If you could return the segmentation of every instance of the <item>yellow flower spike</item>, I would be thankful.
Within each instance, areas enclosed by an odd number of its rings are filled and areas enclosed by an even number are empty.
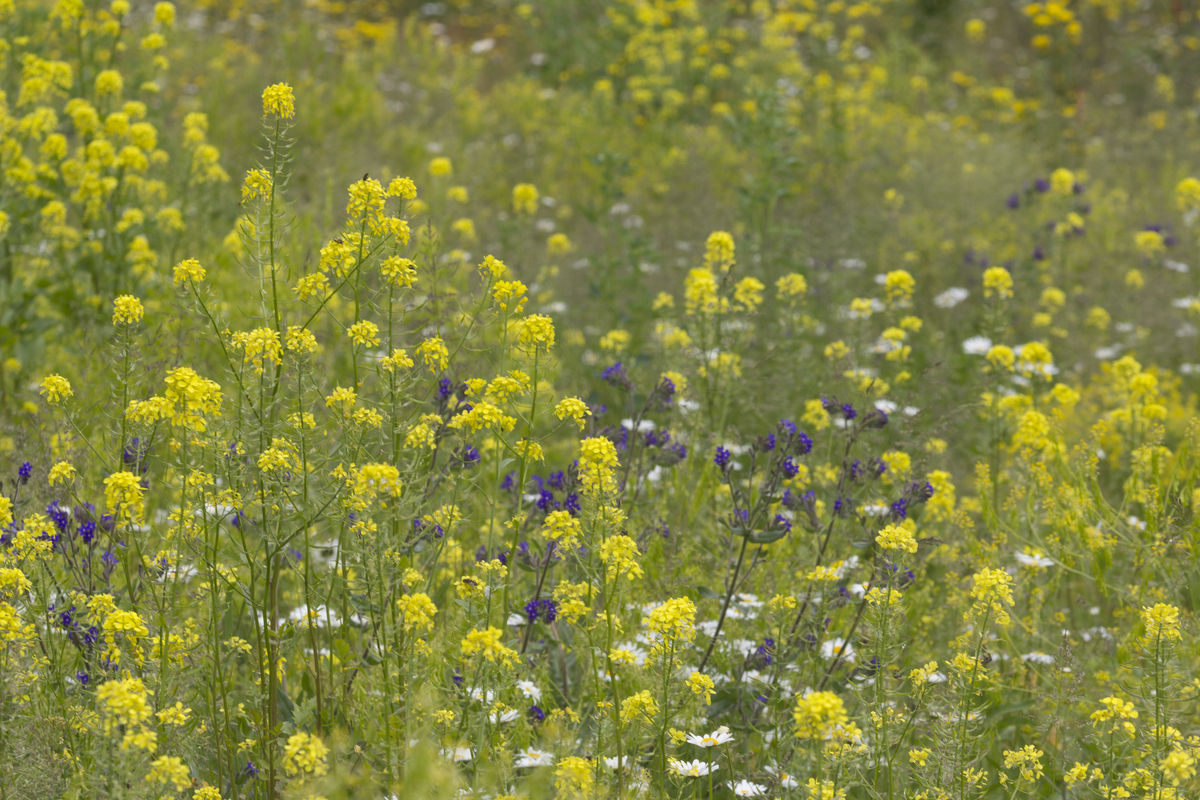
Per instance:
[[[512,199],[514,210],[519,214],[532,216],[537,212],[539,193],[537,189],[534,185],[525,183],[515,185],[512,192]]]
[[[114,310],[112,321],[114,325],[132,325],[142,320],[144,316],[144,309],[140,300],[132,295],[121,295],[114,300]]]
[[[291,86],[285,83],[280,83],[267,87],[262,94],[264,116],[273,115],[281,119],[286,120],[293,118],[295,114],[294,103],[294,94]]]
[[[46,377],[43,381],[40,391],[45,397],[48,403],[52,405],[57,405],[62,403],[73,396],[71,385],[67,379],[57,374],[54,374]]]

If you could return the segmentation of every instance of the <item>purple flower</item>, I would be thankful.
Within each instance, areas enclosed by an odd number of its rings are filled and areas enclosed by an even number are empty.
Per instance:
[[[787,478],[793,478],[798,472],[798,467],[789,455],[782,463],[782,470]]]
[[[854,420],[857,416],[857,412],[850,403],[846,403],[841,406],[841,410],[846,420]]]
[[[1050,190],[1050,184],[1047,179],[1038,177],[1035,181],[1035,188],[1040,193],[1044,193]]]
[[[546,716],[543,710],[537,705],[532,705],[529,710],[528,713],[532,721],[539,723],[544,721]]]
[[[902,520],[906,518],[908,505],[909,501],[905,498],[901,498],[891,504],[890,508],[892,517],[897,520]]]
[[[813,441],[805,432],[799,432],[797,435],[797,445],[799,449],[799,453],[802,455],[808,454],[813,449]]]
[[[1007,208],[1014,210],[1019,208],[1020,204],[1020,198],[1018,193],[1014,192],[1007,198],[1006,202]]]
[[[718,446],[715,451],[714,464],[723,470],[727,468],[731,459],[731,452],[723,446]]]
[[[632,388],[632,383],[628,377],[621,361],[616,363],[604,370],[601,376],[604,381],[615,387],[627,390]]]
[[[797,435],[797,427],[790,419],[782,419],[778,424],[778,428],[792,436]]]
[[[27,461],[22,463],[18,471],[18,484],[23,485],[28,482],[32,474],[33,468],[30,462]]]
[[[781,529],[786,533],[790,533],[792,526],[792,522],[786,517],[781,514],[775,516],[774,522],[776,530]]]

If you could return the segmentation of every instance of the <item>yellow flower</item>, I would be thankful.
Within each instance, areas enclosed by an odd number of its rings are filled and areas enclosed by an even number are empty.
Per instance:
[[[177,792],[181,792],[192,786],[192,782],[190,770],[179,757],[169,756],[161,756],[151,764],[151,770],[146,776],[146,781],[161,784],[173,784]]]
[[[918,544],[913,534],[914,524],[908,519],[898,525],[890,524],[881,530],[876,537],[876,541],[883,550],[902,550],[914,555],[918,549]]]
[[[1169,604],[1159,603],[1151,607],[1144,607],[1141,613],[1141,619],[1146,631],[1147,639],[1151,641],[1162,640],[1181,640],[1179,609]]]
[[[512,192],[514,210],[519,214],[532,215],[536,213],[539,196],[539,192],[534,185],[526,183],[523,183],[515,185]]]
[[[114,310],[112,321],[114,325],[133,325],[144,317],[144,309],[140,300],[132,295],[121,295],[114,299]]]
[[[548,316],[537,314],[533,314],[521,319],[520,324],[519,340],[523,346],[541,349],[548,349],[555,344],[555,333],[552,319]]]
[[[578,425],[581,431],[585,426],[585,418],[591,415],[591,410],[589,406],[580,399],[576,397],[570,397],[559,402],[555,407],[554,413],[558,419],[563,420],[570,416]]]
[[[594,768],[592,762],[582,757],[572,756],[561,759],[558,763],[555,773],[555,787],[560,796],[567,798],[586,798],[591,797],[594,784]]]
[[[842,700],[833,692],[820,691],[809,693],[799,698],[793,713],[795,724],[795,736],[800,739],[813,739],[822,740],[834,733],[835,729],[848,723],[849,719]]]
[[[269,362],[279,366],[282,362],[282,349],[278,331],[271,328],[262,327],[249,332],[238,332],[233,334],[232,345],[236,348],[242,349],[244,353],[244,363],[252,364],[259,375],[263,375],[265,363]]]
[[[781,299],[794,299],[807,293],[807,282],[803,275],[796,273],[791,273],[779,279],[776,283],[777,296]]]
[[[1073,192],[1075,177],[1072,172],[1064,168],[1058,168],[1051,174],[1050,179],[1051,192],[1057,195],[1064,196],[1070,196]]]
[[[1176,188],[1176,198],[1178,206],[1182,211],[1186,211],[1200,209],[1200,181],[1193,177],[1187,177],[1180,181]]]
[[[380,342],[378,326],[371,322],[366,320],[362,320],[350,326],[347,330],[347,334],[354,344],[362,347],[371,346],[377,346]]]
[[[1165,241],[1163,237],[1159,232],[1151,230],[1148,230],[1135,233],[1135,243],[1138,250],[1145,258],[1153,258],[1165,251]]]
[[[613,491],[615,487],[614,472],[618,464],[616,449],[612,441],[604,437],[595,437],[582,440],[578,471],[584,492],[589,495],[596,496]]]
[[[1012,298],[1013,279],[1010,273],[1002,267],[991,267],[984,272],[983,281],[985,298],[996,297],[1000,299]]]
[[[62,461],[54,465],[49,472],[48,480],[51,486],[60,485],[64,485],[72,483],[76,477],[76,472],[73,466],[69,462]]]
[[[695,672],[687,679],[686,683],[688,687],[694,694],[703,699],[706,705],[711,704],[711,698],[715,691],[715,685],[712,679],[703,673]]]
[[[329,750],[318,737],[304,732],[298,732],[293,734],[288,738],[283,755],[283,765],[285,773],[290,776],[308,774],[319,776],[325,775],[328,769],[326,761]]]
[[[715,231],[706,239],[704,262],[706,267],[710,269],[718,269],[723,272],[728,272],[735,263],[735,243],[732,235],[724,231]]]
[[[119,97],[123,89],[123,78],[117,70],[103,70],[98,74],[95,80],[95,86],[96,92],[99,97]]]
[[[563,233],[556,233],[547,238],[547,254],[551,257],[568,254],[571,251],[573,246],[568,236]]]
[[[451,159],[444,157],[436,157],[430,161],[429,168],[430,174],[436,177],[450,175],[453,173],[453,167]]]
[[[426,367],[433,372],[441,372],[449,367],[449,351],[440,337],[432,337],[423,341],[416,349],[417,354],[423,358]]]
[[[282,119],[291,119],[294,115],[294,97],[292,87],[285,83],[279,83],[266,88],[262,95],[264,116],[273,115]]]
[[[1009,623],[1010,619],[1004,606],[1014,606],[1012,591],[1012,577],[1002,569],[985,568],[973,576],[973,586],[970,593],[975,602],[974,609],[977,614],[988,613],[997,624],[1005,625]]]
[[[631,580],[642,577],[644,573],[636,559],[639,552],[636,542],[628,536],[621,534],[608,537],[600,546],[600,556],[614,577],[623,575]]]
[[[735,285],[734,300],[743,311],[754,312],[763,300],[762,292],[765,288],[764,284],[755,277],[745,277]]]
[[[489,627],[485,630],[474,629],[470,631],[461,643],[463,655],[469,657],[482,654],[489,662],[494,663],[498,660],[507,664],[514,664],[520,659],[516,652],[502,644],[501,639],[503,635],[502,631],[493,627]]]
[[[915,279],[905,270],[894,270],[887,273],[885,279],[884,287],[889,305],[902,307],[910,304],[915,287]]]
[[[61,376],[56,374],[52,374],[44,379],[40,391],[46,398],[47,402],[52,405],[56,405],[72,397],[73,393],[69,382]]]
[[[412,595],[402,595],[397,604],[403,619],[403,626],[406,633],[416,627],[431,630],[433,626],[433,618],[438,609],[429,596],[423,593],[416,593]]]

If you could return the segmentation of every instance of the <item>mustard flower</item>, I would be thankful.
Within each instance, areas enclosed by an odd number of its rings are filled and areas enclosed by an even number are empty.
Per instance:
[[[564,233],[559,232],[551,235],[547,240],[547,254],[551,257],[553,257],[567,254],[574,248],[568,236]]]
[[[493,299],[502,311],[508,312],[512,305],[512,313],[519,314],[523,312],[526,299],[527,288],[520,280],[508,281],[501,280],[496,283],[492,295]]]
[[[123,80],[121,74],[116,70],[109,69],[100,72],[95,79],[95,88],[96,92],[99,97],[119,97],[123,90]]]
[[[990,267],[984,272],[983,281],[985,298],[990,299],[994,297],[1001,299],[1011,298],[1013,294],[1013,281],[1010,273],[1002,267]]]
[[[279,83],[266,88],[262,95],[264,116],[273,115],[281,119],[290,119],[295,115],[294,104],[294,97],[292,87],[285,83]]]
[[[1172,786],[1178,787],[1181,782],[1188,781],[1196,776],[1196,759],[1183,749],[1176,747],[1160,763],[1160,767],[1166,780],[1170,782]]]
[[[658,711],[658,706],[650,690],[643,691],[631,694],[622,700],[620,712],[620,718],[622,722],[638,721],[648,725],[652,724]]]
[[[51,486],[62,485],[67,485],[73,482],[76,477],[76,472],[73,466],[66,461],[62,461],[55,464],[49,472],[48,481]]]
[[[131,727],[141,725],[151,719],[153,711],[147,697],[153,693],[146,689],[142,681],[136,678],[128,678],[123,680],[111,680],[98,686],[96,693],[97,702],[101,709],[105,732],[110,734],[116,726]]]
[[[503,277],[507,271],[506,265],[500,260],[489,254],[485,257],[484,261],[480,263],[479,268],[481,275],[486,279],[493,279]]]
[[[777,280],[776,284],[777,296],[780,299],[784,299],[793,300],[806,294],[808,289],[806,280],[804,276],[798,273],[791,273]]]
[[[202,433],[206,428],[204,416],[214,414],[219,410],[222,399],[221,387],[215,382],[201,377],[191,369],[186,367],[179,367],[168,372],[165,381],[167,387],[164,393],[165,399],[172,405],[172,423],[182,425]]]
[[[161,784],[173,784],[177,792],[191,787],[192,781],[189,768],[185,765],[179,757],[169,756],[161,756],[151,764],[151,770],[146,776],[146,782]]]
[[[521,344],[527,347],[542,350],[547,350],[555,344],[555,332],[552,319],[548,316],[537,314],[532,314],[520,320],[519,340]]]
[[[422,628],[427,631],[432,629],[434,616],[439,610],[426,593],[415,593],[411,595],[402,595],[397,604],[403,619],[403,627],[406,633],[415,627]]]
[[[249,332],[238,332],[233,334],[232,344],[235,348],[242,349],[244,354],[244,363],[251,364],[260,376],[264,373],[265,364],[269,362],[279,366],[282,362],[282,348],[278,331],[271,328],[261,327]]]
[[[423,360],[426,367],[433,372],[441,372],[449,367],[449,351],[440,337],[435,336],[424,340],[417,348],[416,352]]]
[[[1165,251],[1165,241],[1163,237],[1159,232],[1151,230],[1146,230],[1135,234],[1135,244],[1139,252],[1146,258],[1153,258]]]
[[[615,487],[614,473],[618,463],[616,449],[612,441],[604,437],[595,437],[582,440],[578,469],[584,492],[592,496],[598,496],[613,491]]]
[[[177,288],[180,283],[202,283],[204,280],[204,268],[195,258],[188,258],[175,265],[175,284]]]
[[[521,183],[514,186],[512,193],[512,198],[514,210],[519,214],[532,215],[536,213],[539,196],[539,192],[534,185],[526,183]]]
[[[380,342],[378,326],[374,323],[367,320],[362,320],[350,326],[347,330],[347,335],[355,345],[362,347],[373,346],[377,346]]]
[[[592,762],[582,757],[572,756],[561,759],[555,772],[555,787],[560,796],[568,798],[584,798],[591,797],[595,779],[594,774],[594,768]]]
[[[608,537],[600,546],[600,556],[614,577],[623,575],[631,580],[642,577],[644,573],[637,560],[639,554],[637,543],[627,535],[619,534]]]
[[[45,396],[48,403],[52,405],[57,405],[72,397],[73,393],[69,381],[58,374],[53,374],[44,378],[40,391]]]
[[[269,198],[273,190],[273,181],[271,175],[265,170],[260,168],[248,171],[242,187],[242,203],[262,198]]]
[[[1021,750],[1003,752],[1005,769],[1018,769],[1021,781],[1032,782],[1041,778],[1044,773],[1040,759],[1045,754],[1032,745],[1026,745]]]
[[[849,721],[843,701],[834,692],[819,691],[809,693],[799,698],[793,713],[795,725],[795,736],[800,739],[824,739],[831,735],[840,726],[846,725]]]
[[[520,659],[516,652],[502,644],[501,640],[503,635],[502,631],[493,627],[489,627],[485,630],[474,629],[470,631],[461,643],[462,653],[467,657],[482,655],[490,662],[494,663],[498,660],[507,664],[515,664]]]
[[[685,299],[685,313],[692,315],[699,313],[714,313],[720,310],[724,310],[724,305],[718,296],[718,285],[716,277],[710,269],[704,268],[691,269],[685,281],[684,295]]]
[[[888,272],[885,277],[884,289],[889,305],[902,307],[910,304],[915,287],[915,281],[911,274],[905,270],[894,270]]]
[[[918,549],[918,544],[913,534],[914,525],[910,521],[906,520],[899,525],[891,524],[880,530],[875,540],[883,550],[901,550],[914,555]]]
[[[390,373],[400,369],[412,368],[414,364],[413,360],[408,356],[405,349],[395,349],[391,355],[383,358],[380,363],[384,370]]]
[[[121,295],[114,299],[114,310],[112,321],[114,325],[132,325],[140,321],[144,315],[144,309],[140,300],[132,295]]]
[[[699,672],[694,672],[685,682],[690,690],[697,696],[701,698],[707,706],[711,703],[711,698],[715,691],[715,685],[711,677]]]
[[[328,770],[326,761],[329,751],[319,737],[298,730],[288,738],[283,755],[283,765],[285,773],[290,776],[309,774],[318,777],[326,774]]]
[[[285,337],[285,347],[290,352],[301,354],[314,353],[318,348],[318,344],[315,337],[312,332],[305,328],[298,326],[290,326]]]
[[[651,638],[656,641],[656,645],[671,642],[690,642],[694,636],[696,608],[691,598],[682,597],[668,600],[650,611],[642,622],[655,637]]]
[[[728,273],[735,263],[735,243],[732,235],[724,231],[715,231],[706,239],[704,262],[706,267]]]
[[[383,261],[380,266],[381,273],[390,286],[397,288],[401,287],[410,288],[417,279],[416,263],[410,259],[397,256],[391,256]]]
[[[1180,181],[1175,190],[1177,203],[1180,210],[1185,211],[1200,209],[1200,181],[1193,177],[1187,177]]]
[[[1016,361],[1016,355],[1012,349],[1005,345],[994,345],[987,352],[985,357],[989,365],[989,369],[993,371],[1011,371]]]
[[[1151,641],[1162,640],[1172,641],[1181,639],[1179,609],[1169,604],[1159,603],[1151,607],[1144,607],[1141,613],[1141,620],[1146,630],[1147,639]]]
[[[1132,738],[1136,733],[1136,728],[1130,720],[1138,718],[1139,714],[1131,701],[1123,700],[1113,695],[1100,700],[1102,707],[1090,715],[1093,725],[1098,727],[1106,723],[1112,723],[1101,730],[1109,733],[1122,732]]]
[[[112,474],[104,480],[105,490],[105,497],[108,507],[117,518],[139,519],[144,509],[144,499],[139,477],[128,471],[120,471]]]
[[[591,415],[591,410],[589,406],[577,397],[569,397],[559,402],[555,407],[554,413],[558,419],[563,420],[570,416],[578,425],[581,431],[585,426],[585,418]]]
[[[451,175],[453,172],[453,167],[451,159],[444,157],[436,157],[430,161],[429,168],[430,174],[436,177]]]
[[[763,301],[763,292],[765,285],[755,277],[745,277],[735,285],[734,300],[741,310],[753,313]]]
[[[985,568],[973,576],[973,584],[970,594],[975,602],[974,609],[977,614],[990,613],[991,619],[1001,625],[1007,625],[1010,620],[1004,605],[1012,607],[1014,603],[1012,592],[1012,577],[1002,569]]]
[[[414,200],[417,196],[417,188],[414,182],[408,177],[398,177],[391,180],[387,188],[386,193],[388,197],[398,197],[407,200]]]

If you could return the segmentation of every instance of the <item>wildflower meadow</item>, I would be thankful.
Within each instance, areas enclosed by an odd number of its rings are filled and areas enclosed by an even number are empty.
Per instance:
[[[1200,8],[1175,0],[181,0],[0,0],[0,800],[213,800],[767,798],[806,800],[1187,800],[1200,794],[1200,218]]]

